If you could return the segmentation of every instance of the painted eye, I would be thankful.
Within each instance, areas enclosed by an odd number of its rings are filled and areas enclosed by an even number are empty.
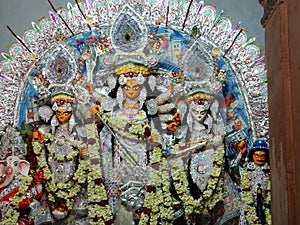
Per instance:
[[[130,88],[129,86],[128,86],[124,86],[124,88],[126,91],[131,89]]]
[[[134,85],[133,90],[139,90],[141,88],[139,86],[135,86]]]

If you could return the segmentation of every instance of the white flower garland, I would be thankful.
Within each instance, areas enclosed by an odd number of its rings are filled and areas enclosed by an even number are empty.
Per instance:
[[[32,145],[33,145],[33,149],[37,159],[37,162],[41,169],[43,170],[44,176],[45,187],[49,194],[49,197],[48,195],[50,201],[55,201],[55,197],[57,197],[62,198],[66,200],[66,205],[69,210],[73,208],[74,200],[77,195],[80,191],[81,187],[78,182],[74,181],[79,179],[75,175],[72,179],[65,183],[61,183],[57,182],[46,160],[46,157],[44,152],[42,152],[42,144],[38,142],[33,142]],[[76,174],[82,174],[81,170],[82,166],[79,165],[78,170],[77,168]],[[45,139],[43,140],[48,140],[49,134],[45,134]],[[51,145],[46,143],[46,147],[50,147]],[[51,136],[50,134],[51,138],[52,140],[52,134]],[[81,164],[82,160],[80,163]]]
[[[221,145],[216,149],[212,172],[207,184],[206,188],[203,192],[203,195],[198,199],[194,199],[191,194],[189,190],[188,180],[187,180],[182,159],[178,158],[173,159],[171,166],[171,170],[172,176],[174,180],[174,186],[178,195],[181,200],[184,207],[186,219],[189,221],[192,219],[192,214],[203,212],[203,210],[211,209],[215,206],[218,201],[222,200],[222,187],[223,183],[222,174],[224,166],[224,155],[225,151],[224,149],[224,145]],[[178,152],[178,145],[176,145],[174,149],[174,153]]]
[[[115,116],[110,116],[100,110],[99,114],[104,121],[108,126],[114,130],[117,130],[120,135],[135,140],[147,139],[147,137],[145,134],[145,130],[151,128],[144,122],[129,122],[125,119],[121,117]]]
[[[249,225],[260,225],[262,224],[257,221],[259,221],[256,212],[254,201],[252,194],[252,174],[253,170],[249,170],[247,167],[246,169],[242,174],[241,178],[242,196],[242,200],[244,208],[244,212],[246,216],[247,221]],[[270,204],[271,203],[270,184],[270,180],[268,176],[268,184],[266,192],[266,204]],[[271,216],[270,209],[266,207],[265,209],[266,223],[266,224],[271,225],[272,221],[271,220]]]
[[[218,201],[222,200],[222,188],[223,182],[221,174],[223,170],[224,160],[224,145],[217,147],[212,173],[207,185],[207,189],[203,192],[203,196],[198,199],[194,199],[189,191],[188,183],[184,169],[182,158],[176,158],[170,161],[171,167],[171,171],[176,191],[182,202],[185,212],[186,218],[190,221],[192,214],[199,213],[204,210],[213,208]],[[151,167],[150,172],[150,181],[148,186],[149,188],[145,199],[144,206],[146,212],[142,213],[139,225],[149,224],[157,224],[159,219],[165,224],[172,224],[173,218],[173,214],[172,199],[169,192],[170,185],[168,163],[165,157],[164,157],[160,148],[155,148],[151,158],[151,164],[157,164],[157,168],[155,169]],[[178,145],[176,145],[174,152],[178,151]]]
[[[163,156],[161,148],[157,147],[153,149],[153,153],[151,157],[151,163],[152,167],[150,167],[150,180],[148,185],[146,189],[146,195],[143,207],[145,209],[140,218],[139,225],[152,224],[159,224],[161,223],[166,225],[170,224],[171,225],[173,220],[173,214],[172,199],[169,191],[170,187],[170,181],[169,174],[168,165],[167,159]]]
[[[162,193],[160,186],[161,186],[161,178],[160,169],[158,168],[153,168],[155,166],[159,166],[162,156],[162,152],[160,148],[154,148],[150,163],[153,167],[150,167],[150,180],[146,188],[146,194],[144,203],[143,207],[144,211],[141,216],[139,223],[139,225],[144,225],[149,223],[150,221],[150,224],[157,224],[160,210],[159,207],[163,202]]]
[[[56,181],[53,174],[50,169],[45,156],[42,150],[42,144],[33,141],[33,148],[37,157],[37,161],[44,173],[45,181],[45,186],[49,194],[49,201],[55,201],[55,197],[66,199],[66,206],[70,211],[73,207],[75,198],[81,190],[82,184],[88,183],[87,187],[89,204],[88,205],[89,218],[91,219],[89,224],[104,224],[108,221],[112,220],[112,217],[102,178],[101,171],[99,167],[100,157],[98,150],[98,144],[97,129],[95,123],[86,124],[88,144],[89,159],[82,159],[79,163],[78,167],[74,174],[73,179],[63,184]],[[75,151],[75,153],[70,155],[66,158],[61,159],[55,155],[57,160],[69,160],[78,155],[79,151]],[[54,140],[54,136],[48,133],[44,134],[45,140]],[[71,146],[79,148],[82,142],[74,141],[71,141]],[[46,146],[51,155],[54,151],[51,145],[47,143]]]
[[[89,203],[88,207],[90,220],[89,224],[93,225],[106,224],[113,224],[113,219],[105,188],[104,186],[104,182],[102,178],[101,170],[99,165],[101,160],[99,152],[99,145],[98,141],[99,139],[96,125],[93,121],[89,124],[86,124],[87,135],[89,155],[89,164],[83,166],[88,167],[88,174],[87,178],[88,184],[88,197]]]

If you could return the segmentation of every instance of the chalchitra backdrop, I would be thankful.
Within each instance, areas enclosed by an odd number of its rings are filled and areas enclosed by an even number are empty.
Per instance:
[[[21,38],[8,28],[17,40],[6,53],[1,53],[5,60],[0,63],[0,112],[1,132],[0,171],[0,190],[1,224],[117,224],[121,225],[192,224],[271,224],[269,171],[267,81],[263,55],[254,43],[255,39],[248,39],[245,30],[218,11],[211,5],[205,5],[203,1],[111,0],[90,0],[69,4],[58,12],[49,0],[52,12],[38,24],[32,22],[32,30],[27,30]]]

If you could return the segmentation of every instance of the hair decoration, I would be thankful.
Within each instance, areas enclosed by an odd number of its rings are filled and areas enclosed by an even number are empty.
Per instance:
[[[132,63],[128,63],[130,64],[123,65],[115,69],[115,75],[120,76],[118,75],[122,75],[134,77],[140,74],[145,75],[149,75],[150,73],[150,69],[147,67],[143,65],[134,64]]]
[[[145,81],[145,79],[141,73],[140,72],[137,76],[133,76],[136,74],[132,74],[132,77],[128,76],[130,77],[125,77],[125,75],[124,74],[120,75],[119,79],[118,80],[120,84],[121,85],[125,85],[128,80],[134,80],[140,85],[142,85]],[[130,73],[129,75],[131,75]]]

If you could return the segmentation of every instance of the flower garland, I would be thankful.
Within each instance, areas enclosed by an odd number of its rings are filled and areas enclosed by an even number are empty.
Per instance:
[[[174,186],[178,195],[181,200],[184,207],[186,219],[191,222],[193,214],[203,212],[203,210],[211,209],[215,206],[218,201],[222,200],[222,189],[223,181],[222,176],[224,161],[224,155],[225,151],[224,149],[224,145],[220,145],[216,150],[215,155],[212,171],[205,190],[203,191],[203,195],[198,199],[194,199],[191,194],[189,190],[189,186],[185,171],[182,159],[178,157],[172,160],[171,166],[171,170],[172,176],[174,180]],[[174,153],[178,152],[178,145],[176,145],[174,149]]]
[[[247,165],[246,170],[242,172],[241,180],[242,194],[242,200],[244,207],[244,212],[246,215],[247,220],[249,225],[260,225],[259,220],[256,213],[256,208],[254,202],[252,191],[252,176],[253,170],[249,169]],[[270,183],[269,174],[266,174],[268,178],[268,183],[266,191],[266,196],[265,205],[269,205],[271,204]],[[265,210],[266,220],[266,224],[271,225],[272,221],[271,222],[271,217],[270,208],[266,207]]]
[[[89,224],[94,225],[102,224],[105,225],[113,224],[113,219],[104,185],[104,183],[99,165],[101,160],[99,152],[99,145],[98,141],[99,139],[96,125],[91,118],[91,123],[87,123],[86,126],[88,142],[89,156],[88,170],[88,174],[87,178],[88,184],[87,190],[89,194],[88,197],[89,203],[88,207],[90,220]]]
[[[172,224],[173,218],[174,209],[173,208],[173,200],[170,193],[170,176],[168,168],[168,161],[163,157],[161,162],[161,166],[162,188],[163,203],[161,206],[160,211],[160,215],[165,225]]]
[[[132,122],[128,123],[128,120],[125,119],[121,117],[115,116],[110,116],[102,111],[100,110],[99,109],[99,114],[104,121],[108,126],[114,130],[117,130],[120,135],[125,136],[130,139],[137,140],[145,139],[150,136],[150,127],[144,122]]]
[[[162,152],[161,148],[156,147],[153,151],[150,162],[152,166],[150,168],[150,180],[146,188],[146,194],[141,216],[139,223],[139,225],[152,224],[156,224],[158,223],[159,213],[160,211],[159,207],[163,202],[161,186],[161,177],[159,165],[160,162],[162,157]]]
[[[173,202],[169,192],[170,184],[168,162],[165,157],[164,157],[160,148],[155,148],[151,160],[150,181],[146,191],[147,193],[144,204],[143,212],[138,225],[151,224],[157,224],[160,219],[165,224],[172,224],[174,210],[172,206]],[[173,159],[169,162],[171,167],[171,173],[174,180],[174,185],[178,195],[182,202],[186,216],[189,221],[192,219],[192,214],[202,212],[207,209],[212,209],[218,201],[222,200],[222,189],[223,181],[221,177],[224,163],[224,154],[225,152],[223,144],[216,149],[212,173],[207,185],[207,189],[203,192],[203,196],[198,199],[194,199],[189,191],[188,183],[186,176],[182,159],[180,157]],[[174,150],[175,154],[178,150],[178,145],[176,145]],[[155,169],[152,167],[158,167]]]
[[[89,200],[88,209],[90,221],[89,224],[94,225],[99,224],[108,225],[113,223],[112,217],[106,194],[101,172],[99,168],[100,156],[98,152],[98,147],[97,129],[95,123],[86,123],[87,137],[89,155],[89,159],[84,159],[80,160],[78,167],[74,174],[73,178],[69,181],[63,184],[61,183],[57,183],[52,172],[51,171],[46,160],[45,154],[42,150],[42,144],[38,142],[33,142],[33,148],[36,155],[38,163],[44,172],[46,186],[45,186],[49,194],[49,200],[54,202],[56,197],[65,199],[68,210],[72,210],[75,200],[75,198],[81,190],[83,185],[87,182],[88,200]],[[47,143],[46,146],[50,154],[56,156],[55,160],[70,160],[78,155],[79,151],[75,151],[75,153],[63,158],[53,154],[54,150],[51,148],[51,144]],[[44,134],[45,140],[54,141],[54,136],[48,133]],[[82,142],[74,141],[70,141],[71,145],[77,148],[81,146]]]
[[[32,143],[34,152],[37,158],[37,162],[40,167],[43,171],[45,179],[44,178],[45,183],[45,187],[49,194],[48,196],[50,201],[54,202],[56,197],[62,198],[66,200],[66,205],[69,210],[72,209],[74,202],[75,198],[80,191],[81,189],[80,183],[73,181],[78,179],[74,178],[65,183],[58,183],[55,178],[54,175],[49,167],[46,157],[44,152],[42,152],[42,144],[38,142],[34,142]],[[76,172],[76,174],[80,173],[79,170],[83,169],[81,168],[83,167],[79,166]],[[45,134],[45,139],[43,140],[50,140],[46,137],[48,136],[49,138],[49,134]],[[50,147],[52,145],[46,144],[47,147]],[[52,140],[52,135],[51,138]],[[81,164],[82,160],[80,163]]]
[[[18,211],[16,210],[19,208],[18,204],[24,200],[27,196],[26,196],[28,188],[32,182],[32,180],[33,180],[31,176],[25,176],[21,174],[19,174],[17,175],[18,185],[18,190],[16,194],[14,196],[12,200],[12,205],[10,205],[5,215],[5,218],[3,218],[0,224],[2,225],[13,224],[17,224],[17,223],[19,216],[20,216]]]
[[[77,148],[73,150],[73,152],[65,156],[63,155],[56,154],[56,153],[51,144],[49,143],[47,143],[46,146],[51,156],[57,161],[68,161],[72,160],[79,154],[79,150]]]

